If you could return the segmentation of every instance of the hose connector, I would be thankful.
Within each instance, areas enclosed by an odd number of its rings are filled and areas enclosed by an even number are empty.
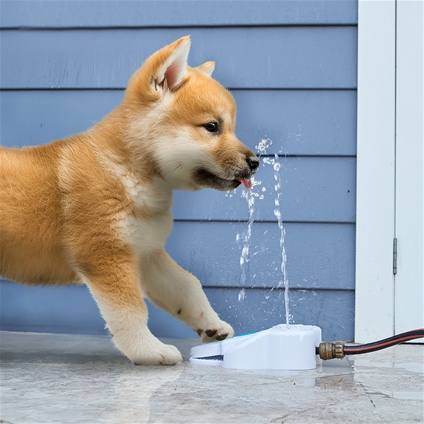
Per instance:
[[[344,348],[345,346],[343,342],[322,342],[319,346],[318,351],[319,355],[322,360],[327,360],[337,358],[341,359],[345,357]]]

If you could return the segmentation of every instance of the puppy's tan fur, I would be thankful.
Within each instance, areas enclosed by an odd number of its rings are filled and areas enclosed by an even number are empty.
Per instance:
[[[163,344],[150,333],[147,326],[147,310],[143,297],[147,297],[170,314],[182,320],[206,341],[220,340],[233,335],[232,327],[221,320],[211,307],[197,279],[177,265],[165,252],[163,246],[172,228],[172,189],[197,190],[208,187],[220,190],[229,190],[250,179],[258,164],[254,154],[237,139],[234,133],[236,106],[230,93],[210,77],[214,64],[210,61],[197,68],[190,68],[186,65],[190,42],[187,36],[154,53],[131,78],[122,103],[99,123],[87,132],[42,146],[20,149],[0,148],[0,274],[6,278],[28,284],[61,285],[73,282],[88,285],[112,334],[116,346],[136,364],[174,364],[181,361],[181,355],[175,347]],[[204,125],[217,122],[218,131],[212,131]]]

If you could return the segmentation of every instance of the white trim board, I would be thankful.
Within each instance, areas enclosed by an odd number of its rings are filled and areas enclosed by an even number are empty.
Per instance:
[[[424,38],[423,30],[424,6],[422,1],[398,0],[396,14],[396,127],[396,200],[395,229],[398,242],[398,272],[395,278],[395,334],[424,326],[424,250],[423,246],[424,194],[423,172],[424,164],[423,154],[424,134],[423,128],[424,102],[423,88]]]
[[[395,150],[395,0],[381,1],[373,1],[359,0],[358,21],[358,54],[357,145],[357,190],[356,257],[355,328],[355,342],[364,343],[393,335],[394,325],[394,276],[392,270],[393,257],[392,246],[394,236]]]
[[[361,343],[369,342],[423,326],[424,295],[423,282],[423,125],[423,29],[423,5],[421,1],[394,0],[378,1],[359,0],[358,27],[358,123],[357,186],[356,279],[355,341]],[[398,240],[398,273],[393,275],[393,240],[396,236]]]

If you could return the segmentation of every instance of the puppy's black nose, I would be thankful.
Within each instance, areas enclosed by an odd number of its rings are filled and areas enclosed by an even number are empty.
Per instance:
[[[251,171],[254,172],[256,171],[260,164],[260,163],[259,159],[255,156],[250,156],[252,157],[247,157],[247,159],[246,160],[248,164]]]

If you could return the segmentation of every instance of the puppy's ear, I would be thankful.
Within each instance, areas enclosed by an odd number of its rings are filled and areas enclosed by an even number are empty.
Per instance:
[[[163,66],[160,67],[157,77],[157,81],[161,84],[165,80],[169,89],[173,90],[178,87],[186,75],[188,55],[190,48],[190,37],[183,37],[167,47],[173,52],[171,54],[165,62]]]
[[[126,100],[142,105],[157,101],[161,98],[163,92],[168,90],[173,91],[177,89],[184,79],[187,69],[187,61],[190,48],[190,36],[185,36],[161,49],[148,58],[145,62],[133,75],[129,81],[125,96]]]
[[[208,75],[211,76],[214,70],[215,66],[215,62],[211,61],[208,61],[199,66],[198,69],[202,71]]]

